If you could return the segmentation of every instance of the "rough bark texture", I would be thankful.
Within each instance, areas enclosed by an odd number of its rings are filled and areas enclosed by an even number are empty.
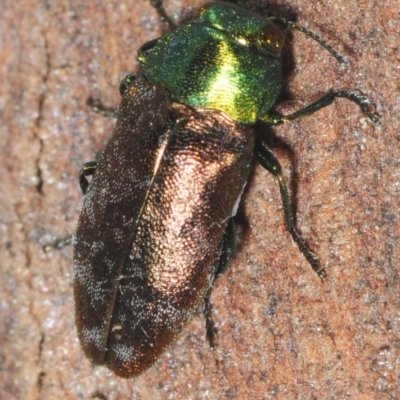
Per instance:
[[[134,381],[116,378],[105,367],[92,367],[80,349],[74,325],[72,289],[72,247],[44,254],[41,245],[73,233],[82,201],[77,176],[81,163],[99,157],[115,122],[93,112],[85,103],[88,96],[100,97],[109,106],[119,103],[118,82],[128,72],[137,72],[136,52],[141,44],[161,34],[162,25],[147,1],[40,2],[32,0],[18,2],[2,1],[2,22],[0,26],[0,110],[2,122],[0,129],[0,271],[0,391],[2,399],[313,399],[392,399],[400,397],[400,287],[399,156],[400,64],[398,47],[400,16],[399,1],[380,2],[376,0],[311,2],[303,0],[272,3],[272,10],[289,17],[296,13],[298,22],[323,35],[349,62],[343,68],[324,50],[298,32],[292,35],[286,88],[281,110],[287,112],[299,108],[330,88],[360,88],[374,98],[381,116],[381,126],[370,124],[353,104],[341,99],[318,114],[270,131],[274,147],[293,190],[298,226],[325,266],[329,276],[322,284],[299,252],[284,227],[277,181],[259,166],[255,166],[242,206],[239,252],[232,266],[216,284],[212,299],[218,334],[217,349],[211,352],[204,338],[204,321],[199,314],[157,364]],[[190,15],[190,11],[202,1],[172,1],[165,2],[169,13],[178,21]]]

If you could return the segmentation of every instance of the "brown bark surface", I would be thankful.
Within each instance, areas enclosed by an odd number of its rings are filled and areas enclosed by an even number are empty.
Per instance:
[[[297,21],[321,35],[347,59],[348,65],[340,66],[326,51],[300,33],[293,32],[281,111],[288,113],[310,102],[330,88],[360,88],[374,99],[381,117],[381,126],[370,123],[351,102],[341,100],[312,116],[268,131],[292,189],[298,227],[329,273],[324,284],[315,275],[285,230],[277,181],[257,164],[254,168],[240,212],[239,249],[232,266],[216,284],[212,298],[218,334],[217,350],[211,352],[205,339],[204,320],[198,315],[156,365],[135,380],[118,379],[104,367],[93,367],[83,355],[75,332],[72,289],[72,247],[43,254],[42,245],[74,232],[82,200],[77,177],[81,163],[98,158],[112,130],[115,121],[94,113],[84,102],[91,95],[112,106],[119,103],[118,83],[126,73],[138,71],[136,53],[141,44],[160,35],[162,26],[147,0],[77,2],[58,0],[50,2],[24,1],[3,1],[0,29],[0,152],[0,294],[0,398],[5,399],[326,399],[392,399],[400,397],[400,245],[399,199],[400,185],[399,152],[400,130],[399,1],[308,1],[272,2],[272,10],[286,16],[297,14]],[[168,12],[177,20],[185,19],[201,1],[166,1]]]

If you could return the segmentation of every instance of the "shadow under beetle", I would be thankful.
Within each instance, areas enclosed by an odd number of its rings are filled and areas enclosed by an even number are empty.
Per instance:
[[[99,161],[84,164],[80,173],[80,184],[85,197],[74,242],[74,289],[77,330],[85,355],[95,364],[105,364],[116,374],[125,378],[137,376],[151,366],[180,332],[203,301],[207,333],[212,346],[214,333],[209,296],[213,282],[226,268],[235,251],[234,223],[233,219],[246,184],[253,156],[278,179],[283,205],[286,228],[315,272],[323,279],[326,273],[295,229],[288,192],[279,163],[263,138],[254,131],[253,126],[258,120],[274,125],[309,115],[333,102],[336,97],[343,97],[355,102],[372,121],[378,121],[369,99],[358,91],[330,91],[310,105],[292,114],[284,116],[273,109],[281,87],[281,52],[285,39],[279,24],[299,30],[316,40],[340,61],[335,51],[313,33],[286,19],[274,17],[266,18],[229,3],[215,2],[201,9],[198,17],[141,47],[138,56],[142,69],[141,76],[128,75],[120,85],[122,100],[118,109],[116,127]],[[160,1],[152,0],[161,18],[172,25]],[[87,175],[94,175],[91,184],[86,179]]]

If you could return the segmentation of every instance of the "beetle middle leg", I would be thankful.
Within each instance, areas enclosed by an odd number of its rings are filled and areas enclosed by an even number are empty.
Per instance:
[[[219,245],[219,250],[220,256],[217,262],[212,284],[226,271],[236,252],[236,241],[235,226],[232,216],[229,220],[225,233]],[[206,323],[206,336],[209,342],[211,348],[215,348],[215,342],[216,330],[212,318],[212,305],[210,301],[212,285],[204,298],[204,306],[203,313]]]
[[[96,170],[97,166],[97,161],[92,161],[83,164],[80,170],[79,175],[79,183],[83,194],[85,195],[89,186],[89,181],[85,178],[94,174]],[[60,249],[69,245],[73,242],[73,235],[64,238],[58,239],[52,243],[43,245],[43,252],[48,253],[54,249]]]
[[[278,160],[267,145],[264,139],[258,136],[256,140],[255,153],[261,165],[278,179],[281,197],[283,205],[285,224],[286,228],[313,269],[321,279],[326,278],[326,272],[320,265],[319,261],[315,254],[310,250],[304,240],[298,232],[295,227],[290,198],[288,189],[282,174],[282,168]]]

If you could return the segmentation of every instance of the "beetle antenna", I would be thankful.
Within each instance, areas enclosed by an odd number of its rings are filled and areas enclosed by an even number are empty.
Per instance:
[[[313,32],[302,26],[297,24],[294,22],[281,17],[270,17],[271,20],[280,22],[286,26],[299,31],[310,37],[320,44],[324,48],[334,57],[336,58],[338,62],[344,64],[346,62],[343,57],[339,55],[337,51],[324,40],[319,36]]]

